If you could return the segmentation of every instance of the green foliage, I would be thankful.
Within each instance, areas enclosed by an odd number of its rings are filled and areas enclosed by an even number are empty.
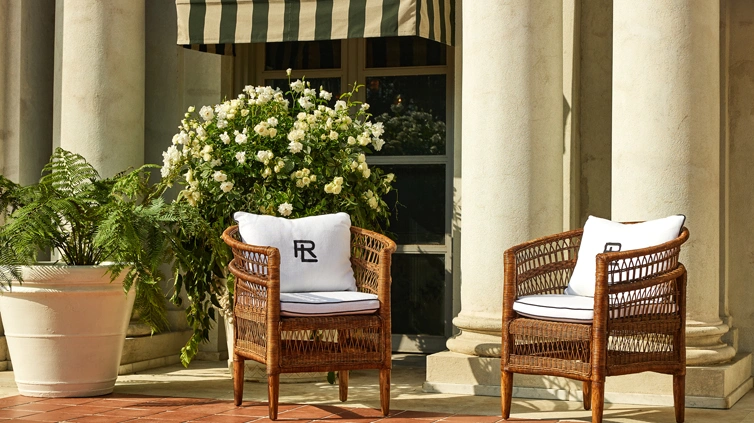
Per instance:
[[[113,281],[121,272],[126,272],[124,287],[126,292],[135,284],[136,298],[135,307],[143,322],[149,324],[154,332],[167,328],[165,300],[158,283],[163,279],[158,267],[172,258],[172,229],[179,215],[174,209],[181,206],[168,205],[160,197],[165,187],[148,183],[151,168],[158,166],[148,165],[107,178],[101,178],[93,167],[80,155],[57,148],[47,165],[38,184],[22,187],[0,176],[0,204],[6,214],[6,222],[0,229],[0,284],[7,284],[14,280],[22,282],[17,266],[35,264],[40,251],[58,251],[62,262],[68,265],[96,265],[107,261],[114,263],[109,272]]]

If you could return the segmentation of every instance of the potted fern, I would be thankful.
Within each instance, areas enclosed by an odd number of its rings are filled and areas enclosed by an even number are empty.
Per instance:
[[[0,309],[19,392],[24,395],[53,397],[90,396],[106,394],[113,391],[127,327],[135,303],[143,322],[156,331],[166,327],[165,300],[158,283],[161,277],[158,268],[170,255],[170,225],[176,219],[171,205],[165,204],[160,197],[163,187],[148,184],[150,165],[102,179],[96,171],[82,156],[58,148],[47,165],[38,184],[22,187],[0,175],[0,208],[5,218],[0,230]],[[38,261],[39,253],[59,254],[59,260],[45,264]]]

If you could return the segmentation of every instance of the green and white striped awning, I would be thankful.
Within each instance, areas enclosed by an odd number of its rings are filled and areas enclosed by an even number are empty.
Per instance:
[[[178,24],[178,45],[205,44],[260,43],[269,42],[323,40],[370,37],[417,36],[452,45],[454,38],[455,0],[176,0]]]

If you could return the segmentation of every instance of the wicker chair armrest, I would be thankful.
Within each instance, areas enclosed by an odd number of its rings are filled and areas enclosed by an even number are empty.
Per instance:
[[[388,237],[366,229],[351,226],[351,262],[358,291],[376,294],[381,304],[390,304],[391,264],[391,256],[398,246]]]
[[[683,228],[680,236],[674,240],[656,246],[640,249],[598,254],[596,258],[597,262],[595,294],[595,322],[635,315],[639,310],[644,318],[649,318],[653,315],[679,314],[685,307],[685,268],[679,261],[680,247],[688,239],[689,233],[687,228]]]
[[[567,284],[571,273],[576,263],[577,255],[583,229],[577,229],[543,237],[514,246],[504,252],[504,294],[503,311],[512,310],[513,303],[519,296],[552,293],[561,293]]]

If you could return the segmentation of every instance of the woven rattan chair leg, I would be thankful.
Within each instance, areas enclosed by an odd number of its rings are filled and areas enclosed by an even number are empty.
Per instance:
[[[512,395],[513,379],[513,372],[503,371],[501,373],[501,403],[502,417],[507,420],[510,416]]]
[[[604,381],[591,381],[591,397],[592,423],[602,423],[603,414],[604,408],[604,393],[605,385]]]
[[[674,405],[676,420],[677,423],[683,423],[685,419],[685,375],[673,375],[673,382]]]
[[[233,365],[233,375],[234,397],[234,403],[236,406],[240,406],[243,400],[244,378],[244,359],[234,354]]]
[[[279,374],[274,375],[268,375],[268,394],[269,412],[269,416],[270,420],[277,420],[278,409],[279,389]]]
[[[391,373],[391,369],[381,369],[380,372],[379,384],[380,386],[380,399],[381,409],[383,416],[387,416],[389,414],[390,406],[390,395]]]
[[[591,381],[583,381],[582,386],[582,388],[583,406],[585,410],[590,410],[591,406]]]
[[[348,395],[348,391],[349,371],[345,370],[338,371],[339,394],[339,398],[341,402],[347,401]]]

